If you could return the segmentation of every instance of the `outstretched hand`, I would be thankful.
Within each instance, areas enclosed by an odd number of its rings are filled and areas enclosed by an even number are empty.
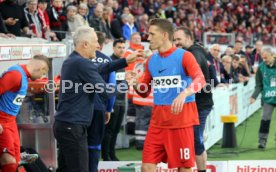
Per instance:
[[[136,61],[136,60],[145,59],[146,56],[143,50],[136,50],[136,51],[130,54],[126,59],[127,63],[130,64]]]

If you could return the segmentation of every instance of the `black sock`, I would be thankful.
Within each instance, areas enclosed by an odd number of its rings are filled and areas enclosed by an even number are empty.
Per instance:
[[[206,172],[206,170],[198,170],[198,172]]]

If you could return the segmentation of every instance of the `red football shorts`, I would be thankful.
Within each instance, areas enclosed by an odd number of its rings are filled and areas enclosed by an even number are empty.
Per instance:
[[[168,168],[176,168],[183,167],[187,168],[194,167],[195,163],[194,140],[194,136],[193,127],[190,127],[178,129],[174,129],[156,128],[150,126],[148,130],[144,146],[142,159],[143,163],[151,163],[156,164],[162,162],[168,163]]]
[[[0,124],[2,125],[3,129],[2,135],[1,133],[0,136],[0,156],[4,153],[8,153],[13,156],[16,160],[17,163],[19,163],[20,159],[20,140],[17,126],[16,122],[16,118],[13,116],[8,115],[1,113],[0,116]]]

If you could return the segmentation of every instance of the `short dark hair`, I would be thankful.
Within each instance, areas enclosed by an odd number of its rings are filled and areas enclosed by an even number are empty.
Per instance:
[[[38,3],[47,3],[47,0],[38,0]]]
[[[49,59],[49,58],[44,55],[36,55],[32,58],[35,60],[37,60],[45,62],[47,65],[49,69],[51,66]]]
[[[105,33],[98,31],[96,31],[96,34],[98,38],[98,42],[101,47],[104,43],[105,41]]]
[[[250,45],[246,45],[245,49],[246,47],[246,49],[250,48],[254,48]]]
[[[179,31],[183,31],[185,35],[191,38],[191,40],[195,40],[194,39],[193,33],[190,31],[191,30],[186,27],[182,26],[181,27],[177,27],[174,32]]]
[[[234,48],[234,46],[232,45],[230,45],[226,48]]]
[[[122,38],[118,39],[115,39],[113,43],[113,47],[114,47],[119,43],[126,43],[126,41]]]
[[[150,22],[150,26],[156,26],[163,31],[168,33],[169,37],[169,40],[172,41],[173,39],[173,30],[174,32],[173,24],[168,20],[167,19],[155,18],[156,19],[152,19]]]

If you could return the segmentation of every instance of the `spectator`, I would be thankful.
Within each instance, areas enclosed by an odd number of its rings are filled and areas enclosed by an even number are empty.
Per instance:
[[[65,38],[66,34],[64,33],[69,30],[68,29],[66,14],[64,9],[63,6],[62,0],[53,0],[52,2],[52,6],[49,8],[47,12],[49,16],[50,23],[50,27],[53,32],[55,32],[58,39],[60,41]]]
[[[29,37],[32,33],[30,29],[29,28],[28,23],[26,19],[23,11],[21,6],[17,5],[15,0],[6,0],[0,4],[0,11],[5,24],[8,31],[16,36],[20,36],[29,35]]]
[[[142,2],[137,0],[138,1],[134,1],[133,5],[130,6],[130,10],[132,15],[137,16],[142,16],[140,15],[144,14],[144,8],[142,6]]]
[[[121,18],[115,18],[111,23],[111,32],[114,38],[119,39],[119,38],[123,38],[123,31],[122,27],[127,23],[128,19],[128,14],[122,14]]]
[[[239,74],[240,74],[244,77],[244,81],[248,81],[250,76],[251,76],[251,70],[248,64],[247,57],[245,55],[241,55],[240,57],[239,66]]]
[[[250,68],[252,67],[251,57],[253,49],[253,47],[251,45],[247,45],[245,48],[245,56],[247,57],[247,61]]]
[[[233,46],[228,46],[225,51],[225,53],[220,56],[222,57],[226,55],[230,55],[234,54]]]
[[[112,6],[114,18],[120,18],[122,11],[121,6],[119,6],[119,4],[117,0],[113,0],[113,6]]]
[[[33,34],[36,37],[43,38],[47,37],[45,35],[47,29],[46,24],[45,26],[41,17],[38,12],[37,7],[37,0],[29,0],[27,1],[27,5],[24,9],[24,13],[30,29],[31,29]]]
[[[142,41],[147,41],[148,34],[149,22],[149,18],[147,14],[143,14],[139,19],[139,31],[141,35]]]
[[[234,45],[233,51],[234,49],[234,54],[246,55],[245,54],[245,52],[243,50],[243,42],[239,41],[236,41]]]
[[[4,33],[4,34],[8,33],[8,31],[5,24],[1,14],[0,12],[0,33]]]
[[[124,7],[123,10],[122,14],[129,14],[127,15],[131,14],[130,11],[129,7]]]
[[[103,11],[104,5],[102,3],[98,3],[95,8],[94,11],[94,15],[89,17],[88,20],[90,27],[94,28],[96,32],[97,31],[103,32],[103,21],[102,23]]]
[[[174,19],[173,20],[173,22],[176,18],[177,13],[176,12],[176,8],[174,6],[173,1],[169,0],[168,2],[167,0],[167,6],[165,10],[165,15],[167,19],[170,18]]]
[[[261,37],[264,36],[265,41],[273,43],[273,38],[267,33],[274,33],[276,28],[274,22],[274,17],[271,12],[273,5],[270,6],[265,3],[261,5],[252,3],[249,5],[246,3],[243,4],[239,2],[219,2],[215,3],[203,2],[196,3],[184,1],[179,1],[176,7],[172,0],[162,4],[162,0],[150,0],[141,2],[136,0],[127,2],[126,0],[120,1],[120,6],[117,0],[115,1],[109,0],[106,4],[114,9],[113,17],[117,18],[122,14],[130,14],[130,10],[137,18],[144,9],[145,13],[149,15],[149,18],[154,18],[154,16],[158,18],[172,18],[175,26],[184,25],[194,30],[196,39],[202,39],[202,34],[204,31],[236,33],[236,37],[240,37],[244,40],[249,43],[251,40],[252,35],[257,33],[257,37]],[[93,0],[88,0],[89,12],[88,18],[90,18],[94,15],[94,11],[97,1]],[[253,13],[259,10],[260,15],[255,14]],[[254,11],[254,8],[258,8],[259,9]],[[262,9],[266,9],[263,12]]]
[[[110,7],[105,7],[103,10],[103,15],[102,19],[103,25],[103,34],[104,32],[106,36],[106,40],[110,40],[108,41],[112,40],[113,36],[112,38],[111,29],[111,24],[110,13],[112,13],[112,8]]]
[[[50,23],[48,14],[46,10],[48,5],[47,0],[38,0],[38,5],[37,7],[38,13],[41,19],[43,24],[43,28],[45,31],[45,36],[44,38],[48,40],[57,41],[58,41],[58,38],[57,38],[55,33],[53,32],[51,32],[50,27]]]
[[[3,20],[1,13],[0,14],[0,37],[5,38],[15,38],[15,35],[9,33]]]
[[[251,63],[253,66],[253,70],[255,74],[257,71],[257,69],[259,65],[262,61],[261,52],[263,46],[263,42],[261,40],[257,40],[259,41],[256,41],[255,48],[252,52],[251,57]]]
[[[78,8],[78,12],[76,16],[78,19],[79,20],[81,21],[81,26],[89,26],[88,20],[87,15],[88,17],[88,7],[86,3],[82,3],[80,4],[79,4]]]
[[[227,55],[223,57],[222,60],[223,68],[221,70],[220,79],[221,83],[229,84],[232,83],[232,79],[233,79],[231,76],[231,68],[232,60],[231,56],[227,56]]]
[[[77,18],[77,7],[70,5],[67,8],[67,19],[68,31],[71,32],[75,32],[78,27],[82,26],[83,22],[83,20],[81,16],[79,15]]]
[[[159,8],[155,14],[156,19],[157,18],[160,18],[165,19],[166,18],[165,11],[161,8]]]
[[[230,74],[232,79],[232,83],[237,83],[242,82],[244,81],[242,76],[239,73],[239,69],[240,59],[238,55],[231,55],[232,60],[231,65]]]
[[[89,0],[87,1],[88,11],[88,16],[87,17],[89,18],[93,16],[94,14],[94,10],[97,4],[97,0]]]
[[[130,40],[131,35],[136,32],[137,32],[137,29],[134,24],[134,19],[133,15],[129,14],[131,15],[128,15],[128,18],[126,23],[123,27],[122,30],[123,28],[123,35],[126,40]]]
[[[113,0],[105,0],[105,7],[109,7],[112,8],[113,6]]]
[[[68,6],[76,6],[82,1],[80,0],[67,0],[62,2],[65,2],[63,3],[65,8],[66,10]]]
[[[48,4],[46,0],[38,0],[38,5],[37,7],[38,13],[40,16],[42,20],[44,28],[45,26],[46,28],[47,29],[45,30],[50,31],[50,24],[49,17],[46,10],[48,5]]]
[[[215,73],[217,77],[218,83],[221,83],[221,77],[220,75],[222,70],[223,72],[223,65],[220,61],[220,45],[216,44],[213,44],[210,48],[210,52],[208,54],[207,59],[213,66],[214,64],[215,69]]]

